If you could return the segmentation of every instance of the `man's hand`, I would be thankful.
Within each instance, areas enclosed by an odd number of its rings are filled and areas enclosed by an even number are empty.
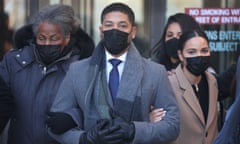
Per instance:
[[[120,126],[120,130],[123,134],[123,138],[125,142],[132,142],[134,138],[135,132],[135,127],[133,123],[131,122],[129,122],[127,121],[116,112],[114,112],[113,110],[110,112],[113,119],[112,125],[113,124],[115,126]]]
[[[65,113],[61,112],[48,112],[48,117],[46,121],[47,126],[50,128],[51,132],[55,133],[56,134],[61,134],[72,128],[76,127],[77,125],[74,121],[71,116]]]
[[[122,136],[123,138],[123,134],[119,131],[120,129],[120,127],[118,126],[112,126],[110,120],[104,119],[99,121],[98,122],[98,123],[90,129],[83,133],[80,138],[80,144],[121,144],[123,141]]]

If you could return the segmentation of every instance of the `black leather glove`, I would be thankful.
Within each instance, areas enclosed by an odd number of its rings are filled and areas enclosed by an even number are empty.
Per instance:
[[[49,112],[47,113],[48,117],[46,121],[47,126],[50,128],[51,132],[55,133],[56,134],[61,134],[72,128],[76,127],[77,125],[70,115],[67,114],[62,112]]]
[[[90,129],[83,133],[80,138],[80,144],[118,144],[122,143],[122,136],[123,136],[121,132],[119,132],[120,128],[119,126],[111,126],[111,124],[109,120],[105,119],[100,121],[97,124]]]
[[[116,126],[120,126],[121,129],[120,130],[123,134],[123,138],[125,142],[132,142],[134,138],[135,132],[135,128],[134,123],[130,122],[129,122],[126,120],[116,112],[115,111],[111,111],[110,114],[112,116],[113,120],[112,125]]]

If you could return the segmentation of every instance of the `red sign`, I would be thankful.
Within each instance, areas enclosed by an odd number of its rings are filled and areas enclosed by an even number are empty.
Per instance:
[[[240,24],[240,8],[185,8],[185,13],[190,15],[195,18],[198,23],[201,24]]]

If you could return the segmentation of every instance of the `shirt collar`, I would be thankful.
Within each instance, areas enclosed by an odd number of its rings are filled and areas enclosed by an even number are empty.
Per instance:
[[[106,59],[108,63],[110,59],[117,59],[122,61],[120,62],[125,62],[126,60],[127,52],[126,52],[119,57],[117,57],[117,58],[112,56],[107,50],[105,50],[106,58]]]

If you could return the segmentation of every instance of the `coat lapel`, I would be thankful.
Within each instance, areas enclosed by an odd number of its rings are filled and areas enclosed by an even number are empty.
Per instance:
[[[128,52],[125,65],[123,71],[122,77],[120,81],[119,89],[118,90],[116,102],[114,108],[115,109],[119,111],[127,120],[130,120],[131,119],[134,112],[135,106],[134,108],[136,98],[139,88],[140,84],[141,86],[141,82],[143,75],[143,67],[141,55],[138,52],[133,43],[132,43],[128,51]]]
[[[183,97],[183,98],[186,102],[187,105],[192,109],[195,114],[199,119],[203,126],[204,124],[205,126],[205,122],[203,113],[201,109],[201,107],[197,98],[193,90],[191,85],[190,85],[188,80],[186,78],[182,70],[181,65],[179,65],[176,70],[177,79],[179,80],[180,87],[184,90]]]
[[[216,115],[217,111],[217,95],[218,97],[217,84],[216,79],[210,74],[206,72],[207,82],[208,80],[209,92],[209,104],[208,117],[207,121],[206,130],[209,128],[216,118],[214,118],[218,115]]]

